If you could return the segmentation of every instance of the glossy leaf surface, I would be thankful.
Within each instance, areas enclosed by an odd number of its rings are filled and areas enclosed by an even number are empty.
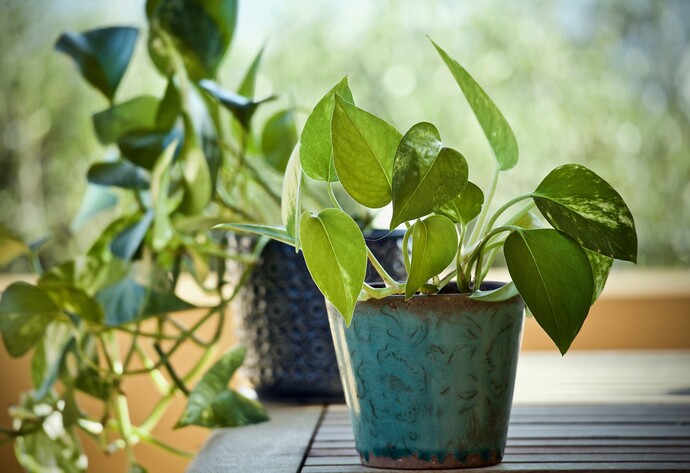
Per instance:
[[[613,264],[613,258],[608,257],[587,249],[584,249],[591,266],[594,279],[594,284],[595,288],[591,302],[593,304],[600,296],[604,288]]]
[[[359,228],[349,215],[338,209],[323,209],[317,216],[310,212],[303,212],[300,222],[300,238],[301,246],[308,269],[315,283],[323,294],[344,318],[348,326],[366,274],[367,255],[366,244]]]
[[[393,214],[390,228],[394,229],[403,222],[425,216],[460,194],[466,186],[468,177],[468,166],[464,157],[458,152],[450,148],[443,147],[438,130],[430,123],[422,122],[413,126],[402,139],[398,148],[393,167],[392,190]]]
[[[74,33],[64,33],[59,37],[55,46],[57,50],[69,55],[76,63],[85,79],[92,85],[99,90],[111,101],[126,70],[135,48],[138,32],[137,28],[127,27],[108,27],[100,29],[95,29],[82,34]]]
[[[340,95],[346,101],[353,103],[353,98],[348,83],[349,78],[345,77],[318,102],[306,121],[300,138],[301,152],[301,165],[306,175],[315,180],[333,182],[338,180],[333,163],[332,154],[331,126],[336,94]]]
[[[565,354],[579,331],[588,313],[594,290],[594,281],[589,261],[583,249],[570,237],[556,230],[551,229],[515,230],[507,237],[504,247],[506,262],[512,279],[525,303],[539,324],[554,342],[562,354]]]
[[[393,163],[402,135],[393,127],[383,120],[349,103],[336,94],[331,127],[334,164],[339,179],[344,188],[354,200],[369,208],[381,208],[391,201]]]
[[[268,415],[265,409],[256,401],[248,399],[236,391],[228,388],[228,384],[233,375],[243,362],[247,351],[243,348],[237,348],[226,353],[205,373],[189,395],[187,405],[182,416],[176,424],[176,428],[192,425],[212,428],[233,427],[246,425],[261,422],[268,420]]]
[[[449,218],[455,223],[468,224],[480,214],[484,201],[484,195],[480,188],[471,182],[468,182],[461,194],[435,210],[435,213]]]
[[[452,221],[446,217],[438,215],[433,215],[423,220],[417,220],[410,229],[412,242],[411,264],[405,294],[406,298],[410,298],[414,293],[432,277],[440,273],[453,262],[458,247],[458,239],[455,227]]]
[[[517,164],[519,152],[517,142],[511,128],[501,112],[486,93],[462,66],[445,52],[442,48],[432,41],[433,44],[458,84],[474,113],[493,151],[500,170],[507,170],[512,168]]]
[[[11,285],[4,291],[0,300],[0,329],[2,333],[2,337],[8,352],[13,357],[19,357],[37,344],[42,337],[48,324],[60,315],[60,309],[46,293],[36,286],[21,282],[17,282]]]
[[[619,194],[604,180],[586,167],[576,164],[568,164],[559,167],[550,172],[539,185],[533,194],[533,198],[540,211],[553,227],[573,237],[581,246],[613,258],[635,262],[637,258],[637,238],[634,221],[631,212]]]

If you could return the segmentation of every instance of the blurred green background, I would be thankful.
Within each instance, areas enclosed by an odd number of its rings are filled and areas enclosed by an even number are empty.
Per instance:
[[[252,58],[263,45],[267,47],[257,87],[257,97],[277,92],[301,107],[301,123],[318,99],[345,75],[349,75],[357,104],[383,117],[403,132],[419,120],[436,123],[445,142],[463,152],[470,164],[470,179],[485,186],[492,176],[490,150],[462,95],[425,36],[429,35],[468,68],[502,110],[519,138],[521,164],[503,176],[498,202],[533,189],[552,167],[568,162],[584,163],[611,183],[627,201],[635,217],[640,239],[640,263],[651,266],[689,266],[690,258],[690,2],[633,0],[605,1],[415,1],[267,0],[241,3],[239,22],[229,59],[219,75],[221,84],[234,90]],[[102,148],[93,136],[90,115],[108,106],[101,96],[84,84],[70,60],[52,50],[55,39],[65,30],[80,31],[109,24],[144,26],[144,0],[0,0],[0,221],[31,241],[51,232],[63,241],[70,241],[69,227],[86,189],[85,173],[89,164],[114,151]],[[145,55],[145,37],[140,37],[135,62],[127,73],[119,95],[120,101],[143,92],[162,91],[162,82]]]

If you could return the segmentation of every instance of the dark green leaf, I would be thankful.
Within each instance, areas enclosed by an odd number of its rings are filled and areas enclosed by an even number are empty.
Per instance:
[[[147,15],[151,21],[152,27],[149,42],[149,50],[156,66],[166,75],[170,72],[167,53],[155,28],[160,26],[172,39],[176,48],[180,52],[186,68],[192,79],[213,78],[232,40],[237,20],[238,0],[216,0],[210,1],[188,0],[158,0],[147,2]]]
[[[174,80],[170,78],[164,95],[158,107],[156,119],[156,129],[163,131],[167,131],[173,128],[178,118],[181,111],[181,101],[180,94],[175,84]]]
[[[336,93],[331,127],[334,165],[339,179],[344,188],[354,200],[369,208],[380,208],[391,202],[393,163],[402,135],[393,127],[383,120],[347,102]]]
[[[432,215],[423,220],[416,221],[410,229],[412,240],[412,248],[411,263],[405,294],[407,300],[431,278],[437,275],[452,263],[456,254],[458,245],[458,236],[453,222],[446,217],[438,215]]]
[[[22,282],[17,282],[9,286],[4,292],[0,301],[0,329],[2,333],[2,337],[8,352],[13,357],[18,357],[22,355],[38,343],[45,331],[48,324],[60,316],[60,309],[48,295],[41,288]]]
[[[133,54],[138,34],[138,29],[130,27],[107,27],[109,28],[95,29],[82,34],[72,33],[65,33],[60,36],[55,46],[57,50],[69,55],[76,63],[85,79],[92,85],[99,90],[111,101],[125,72]]]
[[[345,77],[319,101],[306,121],[300,139],[301,150],[300,155],[301,165],[306,175],[315,180],[333,182],[338,180],[333,163],[331,133],[332,118],[335,105],[335,95],[337,94],[350,103],[355,103],[348,85],[348,78]]]
[[[0,267],[4,266],[19,257],[30,253],[30,249],[16,233],[3,225],[0,225]]]
[[[297,141],[297,126],[295,120],[294,114],[292,110],[284,110],[276,113],[267,121],[263,130],[261,138],[262,149],[267,162],[275,169],[282,174],[285,171],[288,161]]]
[[[206,372],[190,394],[186,408],[181,418],[176,424],[176,428],[192,425],[214,428],[243,426],[268,420],[267,412],[258,402],[248,399],[237,392],[228,388],[228,384],[234,373],[242,365],[247,351],[243,348],[237,348],[226,353]]]
[[[124,260],[128,261],[132,259],[141,245],[153,221],[154,215],[153,211],[149,210],[139,221],[124,230],[115,237],[111,244],[111,250],[114,255]]]
[[[118,282],[99,291],[96,297],[105,310],[105,324],[109,326],[116,326],[132,322],[143,317],[143,311],[147,298],[147,289],[128,277]]]
[[[514,230],[505,241],[504,250],[506,261],[511,277],[521,296],[539,324],[554,342],[562,354],[566,353],[572,342],[580,330],[588,313],[594,293],[594,281],[589,261],[583,249],[572,238],[554,229]]]
[[[134,165],[127,161],[118,161],[116,162],[103,162],[92,164],[88,171],[87,176],[88,181],[92,184],[107,186],[112,186],[130,189],[137,189],[141,190],[148,189],[149,185],[149,180],[147,175],[144,170]]]
[[[550,172],[540,184],[533,194],[534,201],[541,212],[553,227],[571,236],[584,247],[613,258],[635,262],[637,258],[637,238],[633,216],[620,195],[604,180],[586,167],[575,164],[568,164],[559,167]]]
[[[295,238],[295,249],[299,250],[299,220],[301,216],[301,197],[300,193],[301,187],[302,173],[300,165],[300,147],[297,143],[290,157],[284,178],[282,190],[281,205],[281,218],[287,234]]]
[[[344,318],[348,326],[351,320],[356,302],[366,275],[367,255],[366,245],[359,227],[349,215],[338,209],[330,208],[321,211],[318,215],[308,212],[303,213],[300,222],[300,242],[307,267],[314,281],[322,293]]]
[[[425,216],[460,194],[466,186],[468,175],[468,166],[464,157],[458,152],[452,149],[443,147],[438,130],[430,123],[423,122],[415,125],[405,134],[398,148],[393,167],[392,192],[393,214],[390,228],[394,229],[403,222]]]
[[[146,130],[137,130],[127,134],[117,141],[123,157],[134,164],[148,170],[152,170],[155,166],[157,159],[170,144],[175,141],[181,141],[182,135],[179,130],[175,129],[165,133]]]
[[[252,98],[248,98],[223,89],[219,85],[212,81],[208,80],[203,80],[198,84],[201,88],[209,93],[231,112],[237,121],[243,126],[245,130],[249,129],[251,119],[258,108],[262,104],[276,99],[278,96],[270,96],[260,100],[255,100]]]
[[[480,188],[471,182],[468,182],[461,194],[435,210],[435,213],[448,217],[455,223],[460,223],[466,225],[479,215],[484,202],[484,195]]]
[[[69,313],[74,316],[81,318],[90,322],[99,324],[103,322],[105,316],[104,315],[103,309],[97,301],[80,288],[64,282],[51,282],[44,279],[39,282],[38,286],[64,311]]]
[[[490,98],[463,67],[436,44],[432,42],[461,89],[481,126],[490,144],[500,170],[508,170],[515,166],[518,160],[518,145],[512,130],[503,115]]]
[[[136,130],[146,130],[153,129],[156,124],[156,119],[159,103],[158,98],[151,96],[143,95],[117,105],[93,115],[94,128],[99,141],[104,144],[107,144],[116,142],[125,135]]]

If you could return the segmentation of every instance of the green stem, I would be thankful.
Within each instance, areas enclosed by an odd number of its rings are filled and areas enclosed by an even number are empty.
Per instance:
[[[488,195],[481,210],[480,215],[472,231],[468,244],[472,245],[481,239],[485,231],[484,227],[490,208],[492,202],[497,188],[500,172],[500,168],[496,164],[490,190]]]
[[[404,285],[400,285],[397,287],[393,287],[389,286],[382,288],[375,288],[366,283],[364,283],[362,288],[364,292],[369,297],[367,298],[381,299],[391,295],[400,294],[404,291]]]
[[[367,256],[372,265],[377,272],[381,277],[386,284],[388,286],[396,288],[396,290],[399,290],[400,286],[398,282],[387,272],[376,258],[369,248],[367,246]]]
[[[155,368],[155,363],[148,357],[139,344],[137,344],[136,349],[138,355],[142,363],[151,377],[158,390],[162,394],[168,393],[170,389],[170,385],[168,382],[159,370]]]
[[[494,236],[504,232],[515,230],[519,228],[511,225],[504,225],[491,230],[485,236],[481,241],[474,249],[467,259],[467,266],[465,270],[465,277],[469,280],[471,277],[471,271],[475,261],[480,260],[485,246]],[[478,290],[481,280],[475,280],[475,290]],[[482,274],[475,274],[478,279]],[[478,272],[481,268],[477,268]]]
[[[177,374],[175,370],[171,364],[167,355],[162,348],[159,343],[154,343],[154,348],[159,357],[163,363],[163,365],[166,369],[176,387],[183,393],[188,397],[190,392],[184,383]]]
[[[141,441],[157,447],[169,453],[180,456],[190,458],[194,457],[195,453],[186,451],[173,446],[162,441],[148,434],[141,432],[139,434]]]
[[[329,181],[327,181],[327,189],[329,197],[334,207],[338,209],[342,210],[342,208],[338,202],[336,198],[332,187],[332,184],[329,179]]]
[[[524,194],[514,198],[509,201],[499,208],[494,214],[489,222],[487,226],[488,229],[491,229],[499,217],[502,213],[513,205],[521,201],[532,197],[531,193],[527,194]],[[508,224],[508,222],[505,223]]]

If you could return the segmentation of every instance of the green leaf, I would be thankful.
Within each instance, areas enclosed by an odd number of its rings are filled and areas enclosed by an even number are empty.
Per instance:
[[[114,255],[124,260],[128,261],[132,259],[141,245],[153,221],[154,215],[154,211],[148,210],[139,221],[124,230],[115,237],[111,244],[111,250]]]
[[[603,291],[613,264],[613,259],[590,250],[584,249],[592,268],[595,289],[591,303],[594,304]]]
[[[461,194],[445,204],[436,209],[434,213],[450,218],[453,222],[466,225],[479,215],[484,202],[484,195],[480,188],[471,182],[468,182]]]
[[[344,188],[355,201],[369,208],[380,208],[390,203],[392,182],[393,163],[402,135],[393,127],[383,120],[347,102],[336,94],[332,122],[332,140],[334,164],[339,179]]]
[[[568,164],[559,167],[550,172],[539,185],[533,194],[533,198],[540,211],[553,227],[573,237],[581,246],[613,258],[634,262],[637,260],[637,238],[633,216],[620,195],[604,180],[586,167],[575,164]]]
[[[65,353],[74,348],[72,330],[67,324],[57,323],[49,323],[46,328],[46,332],[42,338],[37,344],[33,353],[31,365],[31,375],[33,384],[35,389],[33,397],[37,400],[41,400],[50,394],[51,390],[58,378],[64,362]]]
[[[438,130],[430,123],[423,122],[415,125],[405,134],[398,148],[393,167],[392,191],[393,215],[390,228],[394,229],[403,222],[425,216],[460,194],[466,186],[468,177],[468,166],[464,157],[455,150],[443,147]]]
[[[170,218],[170,213],[171,209],[168,208],[168,194],[170,183],[170,175],[174,154],[177,147],[177,141],[167,147],[160,159],[158,159],[152,173],[152,179],[151,192],[154,210],[154,215],[152,245],[154,251],[159,252],[165,248],[172,238],[174,233],[172,224]]]
[[[70,336],[66,341],[58,346],[56,351],[57,353],[52,356],[50,360],[46,359],[47,365],[46,370],[38,389],[35,391],[34,396],[36,400],[42,400],[50,391],[56,383],[65,362],[66,354],[76,346],[74,337]],[[43,340],[37,347],[34,357],[42,354],[45,358],[46,354],[45,344],[48,340]],[[55,326],[55,324],[50,325]]]
[[[156,129],[163,131],[166,131],[172,129],[176,122],[182,109],[180,93],[176,86],[173,77],[169,78],[165,93],[159,104],[156,117]]]
[[[335,95],[337,94],[350,103],[355,103],[348,85],[348,78],[345,77],[319,101],[305,122],[300,141],[301,150],[300,155],[301,165],[306,175],[315,180],[335,182],[338,178],[334,168],[331,135],[332,118],[335,105]]]
[[[423,220],[416,221],[409,230],[412,238],[412,246],[411,263],[408,280],[406,284],[405,296],[407,300],[431,278],[439,274],[452,263],[456,254],[458,245],[458,236],[453,222],[446,217],[438,215],[432,215]]]
[[[152,25],[149,47],[152,59],[161,72],[167,75],[169,71],[167,52],[161,45],[161,40],[155,28],[160,27],[172,38],[174,45],[181,55],[186,69],[193,80],[215,77],[219,66],[232,40],[237,20],[238,0],[217,0],[209,1],[187,0],[160,0],[147,2],[147,13]]]
[[[228,384],[233,375],[243,362],[247,351],[242,347],[226,352],[204,375],[189,395],[188,403],[182,416],[176,424],[176,428],[192,425],[212,428],[233,427],[246,425],[261,422],[268,420],[267,412],[258,402],[248,399],[237,392],[228,388]]]
[[[116,142],[125,135],[136,130],[146,130],[155,128],[157,114],[159,103],[157,98],[149,95],[143,95],[104,110],[93,115],[93,119],[94,127],[97,137],[102,144],[107,144]]]
[[[517,142],[511,128],[502,114],[487,94],[461,65],[436,44],[432,42],[461,89],[476,117],[492,149],[500,170],[507,170],[512,168],[517,164],[519,152]]]
[[[530,211],[515,220],[514,225],[522,228],[529,229],[535,229],[544,227],[543,221],[533,212]]]
[[[282,174],[285,171],[292,152],[298,139],[297,134],[297,127],[293,110],[284,110],[278,112],[269,118],[264,127],[261,138],[262,149],[267,162],[275,169]]]
[[[300,222],[300,242],[308,270],[319,289],[344,318],[348,326],[351,320],[356,302],[365,279],[367,260],[367,251],[365,242],[359,227],[349,215],[338,209],[330,208],[321,211],[318,215],[308,212],[303,213]]]
[[[554,342],[562,354],[565,354],[582,326],[589,310],[594,291],[594,281],[589,261],[583,249],[572,238],[554,229],[514,230],[507,238],[504,245],[504,252],[509,272],[514,283],[527,306],[539,324]]]
[[[98,373],[92,366],[99,366],[99,358],[95,335],[88,333],[82,338],[81,343],[80,354],[77,358],[78,375],[74,381],[74,387],[79,390],[93,397],[104,401],[108,399],[113,386],[109,383],[116,383],[117,381],[110,381]],[[85,360],[90,360],[90,363]]]
[[[244,233],[250,233],[263,236],[266,236],[270,238],[295,247],[295,238],[291,235],[283,228],[264,225],[229,223],[224,224],[220,224],[213,227],[215,229]]]
[[[112,208],[117,204],[118,200],[117,196],[108,189],[100,186],[89,185],[83,197],[79,211],[70,225],[73,230],[78,229],[96,215],[104,211]]]
[[[249,129],[251,119],[258,108],[262,104],[276,99],[278,97],[274,95],[259,100],[255,100],[223,89],[213,81],[207,80],[202,80],[198,85],[216,99],[226,108],[230,111],[238,122],[242,125],[245,130]]]
[[[300,194],[302,175],[302,171],[300,165],[300,147],[298,143],[294,148],[289,160],[285,173],[282,190],[281,205],[281,218],[287,234],[295,238],[295,249],[299,250],[299,220],[301,216],[301,198]]]
[[[127,161],[118,161],[116,162],[103,162],[92,164],[87,173],[87,180],[92,184],[107,186],[113,186],[122,188],[144,190],[149,188],[149,180],[147,174],[140,168]]]
[[[213,194],[214,188],[209,166],[204,153],[199,144],[198,139],[190,119],[185,115],[185,141],[179,159],[183,169],[184,196],[179,208],[182,213],[188,215],[200,214],[207,206],[210,202]]]
[[[255,89],[256,79],[262,58],[265,48],[263,46],[252,62],[245,75],[236,93],[242,96],[253,98],[255,94]]]
[[[62,310],[90,322],[99,324],[103,322],[105,317],[102,306],[93,298],[82,289],[65,282],[54,282],[41,280],[38,285],[55,303]]]
[[[38,343],[42,337],[48,324],[60,316],[60,309],[48,295],[41,288],[22,282],[17,282],[9,286],[4,292],[0,301],[0,328],[5,346],[9,354],[13,357],[20,357]]]
[[[128,133],[119,139],[117,143],[123,157],[135,165],[151,171],[155,166],[157,159],[170,144],[175,141],[181,141],[183,137],[179,130],[173,129],[172,131],[166,132],[159,132],[148,130],[138,130]]]
[[[0,267],[8,264],[20,256],[30,254],[30,249],[16,233],[12,230],[3,225],[0,225]]]
[[[125,72],[133,54],[138,34],[138,29],[130,27],[107,27],[109,28],[95,29],[82,34],[72,33],[64,33],[58,39],[55,46],[57,50],[63,52],[71,57],[80,69],[83,76],[89,83],[99,90],[111,101]]]
[[[497,289],[477,291],[474,292],[468,297],[474,300],[488,302],[501,302],[512,298],[519,294],[514,282],[511,281]]]

